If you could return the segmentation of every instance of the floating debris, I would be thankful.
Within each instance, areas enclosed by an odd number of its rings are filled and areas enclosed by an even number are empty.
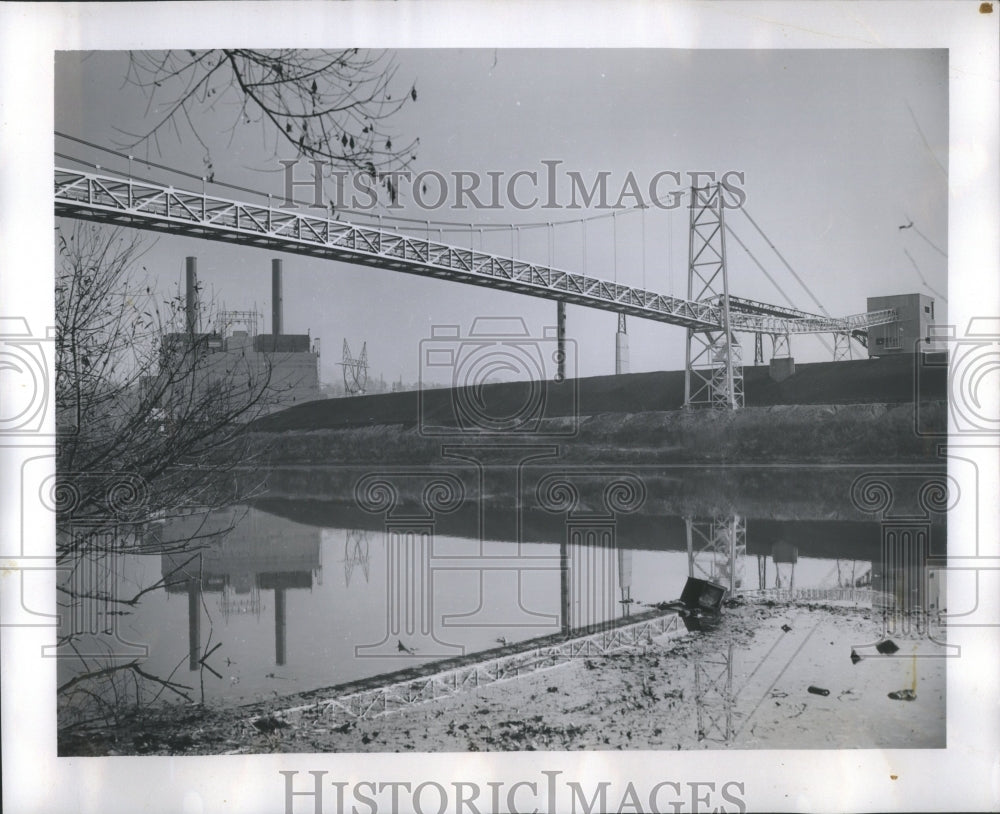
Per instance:
[[[893,700],[902,700],[911,701],[916,700],[917,696],[913,690],[909,689],[900,690],[888,693],[888,697]]]
[[[781,630],[786,633],[791,631],[793,629],[786,623],[781,626]]]
[[[855,665],[862,660],[862,657],[852,648],[850,657],[852,662]]]
[[[876,650],[881,654],[886,655],[890,655],[898,651],[899,647],[890,639],[886,639],[876,645]]]
[[[812,685],[807,688],[809,693],[818,695],[823,696],[830,696],[830,690]]]

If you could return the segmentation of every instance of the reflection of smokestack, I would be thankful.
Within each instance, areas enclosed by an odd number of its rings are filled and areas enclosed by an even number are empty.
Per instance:
[[[282,332],[282,260],[278,259],[272,259],[272,332],[275,337],[279,336]]]
[[[275,620],[275,661],[277,665],[285,665],[286,661],[286,595],[285,588],[276,586],[274,598]]]
[[[186,329],[191,338],[198,332],[198,306],[197,283],[197,261],[195,257],[186,257]]]
[[[571,611],[570,598],[570,565],[568,545],[564,535],[560,545],[560,602],[561,630],[563,634],[568,635],[571,629],[570,615]]]
[[[194,672],[198,669],[200,657],[200,630],[201,610],[200,606],[201,596],[201,584],[199,579],[189,579],[187,584],[189,625],[189,670]]]

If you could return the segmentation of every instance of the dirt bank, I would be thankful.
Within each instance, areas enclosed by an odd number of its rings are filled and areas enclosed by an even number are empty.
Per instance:
[[[364,720],[332,716],[319,705],[291,714],[306,698],[275,698],[237,709],[172,708],[126,719],[116,728],[60,738],[60,754],[227,754],[297,752],[495,751],[512,750],[771,748],[942,748],[945,744],[945,659],[912,657],[911,651],[926,652],[926,640],[898,641],[901,649],[892,656],[879,656],[870,646],[881,637],[879,621],[869,607],[799,604],[739,604],[727,609],[723,623],[714,630],[658,639],[615,656],[578,658],[564,664]],[[914,700],[895,700],[888,695],[903,690],[914,692]],[[854,663],[851,648],[857,648],[866,656]],[[309,704],[323,700],[323,692],[310,694]],[[826,690],[827,694],[810,693],[810,686]]]

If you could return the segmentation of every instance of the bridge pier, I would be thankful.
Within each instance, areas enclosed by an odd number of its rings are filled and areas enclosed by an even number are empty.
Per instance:
[[[556,356],[557,366],[556,381],[561,382],[565,380],[565,366],[566,354],[565,350],[566,328],[566,305],[564,301],[558,299],[557,304],[557,352]]]
[[[615,371],[616,375],[625,374],[629,373],[629,348],[626,321],[626,315],[623,313],[618,313],[618,328],[616,333],[615,352]]]

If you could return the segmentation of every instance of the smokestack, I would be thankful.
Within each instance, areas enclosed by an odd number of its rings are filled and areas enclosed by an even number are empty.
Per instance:
[[[186,257],[186,329],[189,335],[193,338],[198,331],[198,305],[197,282],[197,257]]]
[[[282,259],[272,259],[272,332],[275,337],[279,336],[282,332]]]

